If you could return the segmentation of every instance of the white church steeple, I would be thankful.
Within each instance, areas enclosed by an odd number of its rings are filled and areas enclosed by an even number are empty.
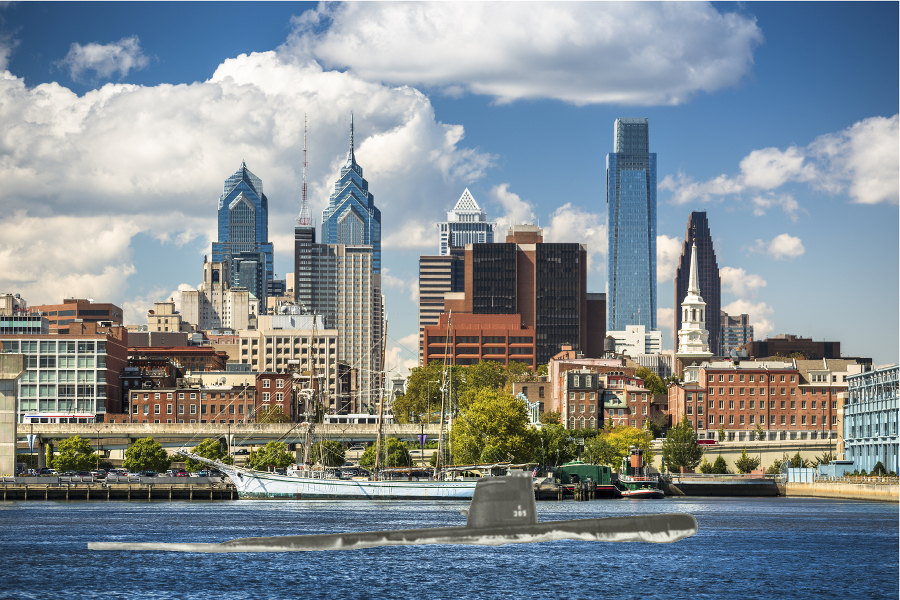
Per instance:
[[[696,243],[692,245],[689,281],[687,294],[681,305],[681,328],[678,333],[678,342],[677,357],[685,359],[702,359],[711,357],[708,340],[710,334],[706,328],[706,304],[701,297],[699,287],[697,249]],[[712,317],[717,318],[718,314]]]

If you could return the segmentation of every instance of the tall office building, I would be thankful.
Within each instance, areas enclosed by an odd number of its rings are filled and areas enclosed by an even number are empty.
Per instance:
[[[420,256],[419,265],[419,310],[418,314],[419,334],[419,362],[423,365],[424,353],[424,335],[425,327],[438,325],[439,317],[444,308],[445,294],[463,292],[465,288],[465,271],[464,248],[450,247],[447,255],[426,255]]]
[[[753,341],[754,331],[753,325],[750,324],[749,317],[746,313],[734,317],[729,315],[723,311],[720,311],[720,356],[730,356],[731,350],[737,350],[740,346]]]
[[[330,198],[329,206],[323,211],[322,224],[322,243],[355,246],[367,245],[373,247],[374,273],[381,273],[381,213],[374,203],[374,197],[368,190],[368,182],[363,177],[363,168],[356,163],[354,151],[353,130],[353,119],[351,114],[350,131],[350,145],[346,161],[341,170],[340,178],[335,182],[335,188]]]
[[[212,263],[225,263],[228,267],[226,273],[231,287],[244,287],[260,301],[260,310],[265,310],[268,282],[274,278],[273,263],[273,245],[268,240],[268,202],[263,190],[262,181],[248,169],[243,161],[240,168],[231,176],[225,180],[223,193],[220,197],[218,205],[218,241],[212,244]]]
[[[615,121],[614,152],[607,155],[608,251],[609,294],[608,299],[608,330],[624,330],[626,326],[643,324],[652,330],[657,329],[656,235],[657,221],[657,155],[649,152],[649,127],[647,118],[620,118]]]
[[[674,281],[674,306],[679,306],[688,292],[692,245],[696,244],[699,288],[706,303],[706,311],[710,317],[706,319],[706,327],[709,333],[709,350],[716,356],[723,356],[721,329],[721,319],[715,316],[720,314],[721,304],[721,284],[719,270],[711,236],[706,211],[693,211],[690,216]],[[675,309],[674,322],[674,335],[675,347],[678,348],[678,336],[682,321],[682,313]]]
[[[452,310],[451,329],[459,333],[451,333],[454,364],[475,364],[480,359],[523,362],[533,367],[546,363],[566,344],[581,352],[602,352],[602,341],[605,337],[602,318],[604,298],[602,294],[588,294],[586,290],[586,246],[576,243],[543,243],[541,228],[531,225],[518,225],[508,231],[505,243],[467,245],[464,253],[465,271],[463,292],[444,295],[444,312]],[[443,342],[430,339],[447,335],[438,327],[426,326],[423,333],[425,344],[424,360],[429,361],[443,355]],[[483,334],[491,330],[507,331],[507,335]],[[482,346],[456,348],[455,344],[477,344]],[[459,314],[468,316],[457,320]]]
[[[495,223],[487,221],[486,213],[478,204],[467,188],[463,193],[452,210],[447,213],[447,221],[438,224],[440,231],[440,240],[439,255],[449,255],[451,248],[463,248],[466,244],[483,243],[493,243]]]
[[[256,319],[262,308],[258,299],[245,286],[233,286],[227,276],[229,264],[222,262],[209,262],[204,255],[203,280],[196,290],[182,290],[181,295],[181,319],[195,326],[196,330],[205,331],[223,329],[239,330],[248,328]],[[160,332],[166,329],[155,329]]]

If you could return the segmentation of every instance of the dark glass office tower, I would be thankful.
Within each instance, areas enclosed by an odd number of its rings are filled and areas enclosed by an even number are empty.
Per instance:
[[[608,275],[609,279],[608,312],[608,331],[624,330],[627,325],[643,324],[650,330],[657,329],[656,236],[657,220],[656,216],[657,192],[656,153],[649,153],[649,127],[647,118],[620,118],[615,120],[614,152],[607,155],[608,249]]]
[[[678,332],[681,326],[681,313],[678,309],[687,294],[690,273],[691,251],[692,244],[696,242],[698,255],[698,274],[700,294],[706,303],[707,318],[705,324],[709,334],[709,350],[716,356],[721,356],[721,319],[717,317],[721,310],[721,282],[706,212],[692,212],[689,219],[674,282],[675,296],[674,300],[675,312],[674,333],[675,349],[678,345]]]

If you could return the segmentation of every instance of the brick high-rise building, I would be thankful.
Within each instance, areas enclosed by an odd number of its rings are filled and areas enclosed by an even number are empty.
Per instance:
[[[708,333],[709,349],[715,357],[722,355],[721,346],[721,323],[719,318],[721,306],[721,282],[715,253],[706,213],[696,211],[691,213],[688,223],[674,282],[674,344],[674,348],[678,348],[678,334],[682,324],[682,313],[678,310],[688,293],[692,244],[696,244],[699,291],[706,305],[706,314],[710,316],[705,319],[705,326]]]
[[[123,324],[123,317],[122,308],[110,303],[95,303],[90,299],[66,298],[62,304],[52,305],[33,305],[26,310],[30,313],[48,317],[50,333],[68,334],[69,330],[69,324],[76,321],[96,323],[106,321],[119,325]]]
[[[534,362],[522,361],[533,366],[545,363],[559,351],[563,344],[571,344],[576,350],[600,353],[605,333],[602,316],[605,306],[605,295],[586,293],[586,246],[575,243],[543,243],[541,228],[531,225],[519,225],[508,231],[505,243],[467,245],[465,249],[464,292],[460,294],[445,294],[444,311],[474,315],[520,315],[520,328],[533,330]],[[431,359],[430,346],[425,359]],[[425,337],[430,335],[425,327]]]

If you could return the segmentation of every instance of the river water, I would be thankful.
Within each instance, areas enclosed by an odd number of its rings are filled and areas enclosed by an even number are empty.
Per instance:
[[[423,546],[378,548],[353,551],[249,554],[191,554],[152,552],[100,552],[87,550],[88,541],[219,542],[239,537],[432,527],[464,525],[466,502],[435,503],[300,501],[170,502],[162,501],[0,502],[0,598],[187,598],[208,599],[313,598],[356,599],[379,598],[451,599],[538,598],[716,598],[898,599],[898,506],[894,504],[795,498],[668,498],[664,500],[630,500],[539,502],[538,513],[540,521],[683,511],[695,515],[700,526],[697,535],[672,544],[575,542],[569,541],[489,547],[471,546]]]

